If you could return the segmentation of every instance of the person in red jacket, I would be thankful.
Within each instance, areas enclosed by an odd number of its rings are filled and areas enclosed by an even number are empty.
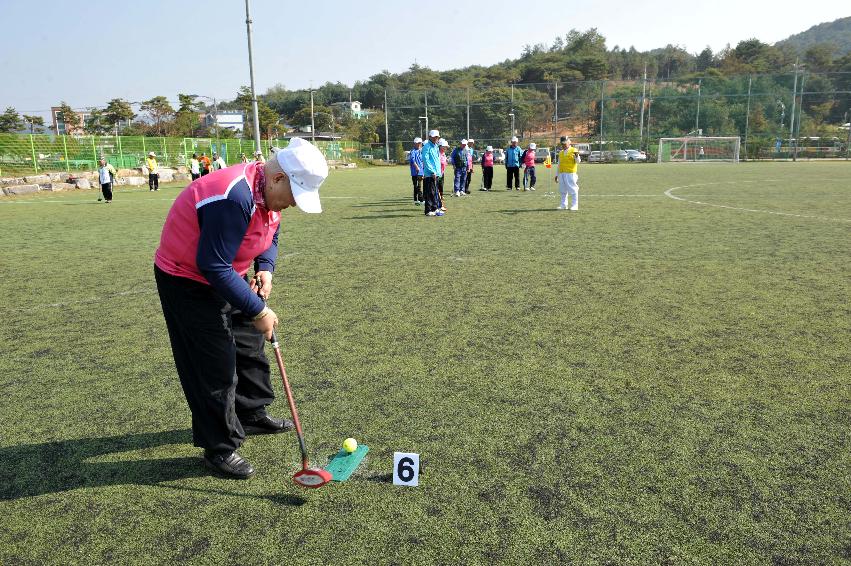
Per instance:
[[[274,400],[268,361],[264,353],[264,342],[270,338],[279,318],[263,301],[270,295],[277,253],[280,210],[295,206],[308,213],[321,213],[318,190],[329,171],[323,153],[305,140],[295,138],[266,163],[256,162],[215,171],[190,183],[176,198],[167,216],[154,262],[155,278],[178,375],[192,415],[193,443],[204,450],[204,464],[230,478],[249,478],[255,469],[236,452],[248,434],[276,433],[291,429],[293,423],[268,415],[267,408]]]

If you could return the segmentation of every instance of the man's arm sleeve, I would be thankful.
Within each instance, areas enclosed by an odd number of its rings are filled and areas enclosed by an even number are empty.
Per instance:
[[[247,283],[234,270],[232,264],[241,245],[250,221],[250,211],[246,211],[240,203],[226,199],[203,205],[198,211],[200,234],[196,259],[197,266],[213,288],[233,307],[250,316],[258,314],[264,307],[263,301],[252,291]]]
[[[265,271],[274,272],[278,250],[278,240],[280,225],[278,225],[272,239],[272,242],[268,249],[255,258],[254,266],[255,272],[260,271]]]

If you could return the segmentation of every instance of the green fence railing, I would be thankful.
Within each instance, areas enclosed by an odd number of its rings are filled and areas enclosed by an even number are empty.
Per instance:
[[[4,177],[52,172],[94,171],[101,156],[118,169],[140,167],[149,151],[155,152],[160,166],[169,167],[187,166],[193,153],[210,155],[214,152],[220,153],[228,165],[240,162],[244,153],[250,161],[254,152],[254,141],[235,138],[220,139],[210,138],[184,138],[129,136],[85,136],[0,134],[0,176]],[[316,145],[324,152],[327,159],[346,162],[362,158],[362,144],[350,141],[315,141]],[[273,147],[282,148],[289,144],[288,140],[280,139],[260,140],[266,157]]]

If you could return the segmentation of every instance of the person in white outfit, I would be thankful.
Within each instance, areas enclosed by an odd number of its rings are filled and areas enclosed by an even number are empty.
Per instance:
[[[576,148],[572,146],[569,138],[562,136],[560,141],[562,148],[557,154],[558,164],[558,171],[556,177],[559,187],[559,191],[561,195],[561,202],[558,210],[578,211],[578,197],[579,193],[578,180],[578,164],[582,161]]]

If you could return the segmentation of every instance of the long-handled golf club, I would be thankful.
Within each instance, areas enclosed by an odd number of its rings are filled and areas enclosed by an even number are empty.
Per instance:
[[[282,379],[288,402],[293,419],[297,436],[302,459],[302,469],[293,476],[293,481],[300,486],[310,488],[319,488],[332,480],[332,475],[324,469],[310,468],[304,437],[296,407],[286,372],[285,367],[276,334],[273,329],[271,341],[277,363]]]
[[[273,328],[270,342],[274,350],[276,360],[282,380],[295,427],[302,459],[302,469],[293,476],[293,481],[300,486],[308,488],[319,488],[332,480],[332,474],[322,469],[310,467],[303,433],[294,399],[288,379],[277,336]],[[258,276],[256,279],[258,296],[262,287],[262,283]]]

